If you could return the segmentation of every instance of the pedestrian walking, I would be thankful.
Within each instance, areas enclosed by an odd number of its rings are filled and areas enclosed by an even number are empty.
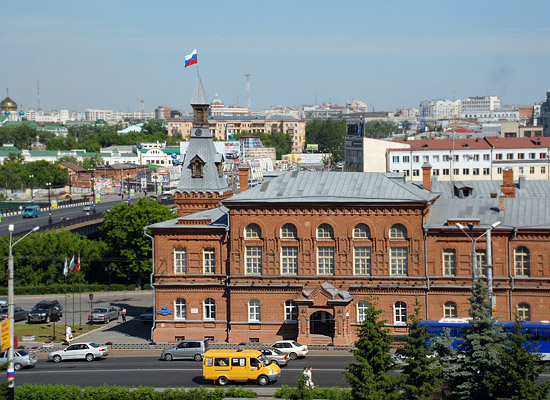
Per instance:
[[[312,367],[310,366],[308,370],[308,384],[307,386],[311,388],[314,388],[314,384],[312,378]]]
[[[72,331],[71,327],[68,325],[65,326],[65,331],[66,341],[69,345],[70,344],[73,338]]]
[[[122,320],[123,323],[127,322],[126,321],[126,315],[127,311],[125,307],[124,306],[121,312]]]

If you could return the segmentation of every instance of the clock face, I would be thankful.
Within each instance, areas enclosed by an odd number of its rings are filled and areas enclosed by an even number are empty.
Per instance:
[[[202,135],[202,131],[201,129],[197,129],[195,132],[196,136],[200,136]]]

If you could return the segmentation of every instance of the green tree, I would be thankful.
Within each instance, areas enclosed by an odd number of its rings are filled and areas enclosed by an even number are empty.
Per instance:
[[[541,364],[542,355],[536,351],[537,346],[536,342],[531,342],[528,334],[524,332],[523,322],[516,313],[514,326],[507,334],[507,339],[504,346],[499,351],[500,364],[491,386],[493,398],[498,399],[523,400],[525,399],[534,400],[540,400],[547,399],[550,393],[550,383],[548,382],[537,384],[538,377],[546,370],[545,366]]]
[[[401,378],[402,398],[408,400],[421,400],[431,398],[439,386],[438,377],[438,368],[434,368],[433,363],[431,358],[432,352],[429,345],[429,340],[431,336],[427,331],[425,326],[420,324],[420,304],[417,297],[415,300],[414,311],[409,317],[410,323],[409,333],[407,341],[403,347],[397,350],[397,354],[403,356],[406,362],[403,368]]]
[[[442,329],[442,334],[431,339],[431,349],[436,353],[436,358],[434,361],[434,367],[438,369],[438,376],[440,383],[440,391],[442,398],[448,398],[450,395],[450,389],[449,385],[451,373],[454,369],[453,362],[456,361],[457,353],[453,346],[454,339],[450,334],[450,330],[446,327]]]
[[[369,121],[365,123],[365,136],[371,138],[383,138],[390,137],[398,131],[398,126],[390,122],[374,120],[376,121]]]
[[[85,157],[80,165],[84,168],[88,170],[93,169],[95,169],[104,165],[104,161],[102,157],[98,155],[92,155],[94,156]]]
[[[150,120],[145,123],[144,123],[142,127],[141,132],[146,135],[152,135],[157,133],[161,133],[165,134],[167,133],[167,129],[165,125],[162,121],[154,120]]]
[[[135,282],[136,286],[140,287],[143,280],[150,274],[152,269],[151,254],[151,243],[149,238],[144,235],[143,228],[151,224],[175,218],[175,214],[166,207],[151,199],[142,198],[135,204],[128,204],[124,203],[116,205],[105,217],[104,223],[101,229],[103,240],[109,245],[109,256],[115,266],[115,275],[123,279],[127,282]]]
[[[398,386],[399,378],[390,376],[390,372],[395,368],[390,352],[391,338],[388,330],[383,328],[386,321],[378,319],[382,311],[376,308],[377,298],[371,296],[367,298],[369,306],[364,315],[364,319],[357,332],[358,338],[352,351],[354,362],[349,363],[345,377],[346,381],[352,386],[352,399],[363,400],[389,400],[399,398]]]
[[[452,398],[463,400],[476,399],[489,399],[491,395],[490,385],[501,366],[500,351],[505,338],[501,328],[497,325],[488,304],[487,293],[487,287],[481,279],[477,279],[473,285],[469,313],[471,319],[470,323],[462,329],[462,336],[459,343],[459,350],[463,352],[464,358],[458,360],[458,366],[451,375]]]
[[[343,160],[344,154],[344,141],[346,133],[346,122],[343,120],[333,120],[329,119],[323,120],[317,119],[306,122],[306,144],[319,144],[319,151],[323,153],[332,153],[334,162]]]

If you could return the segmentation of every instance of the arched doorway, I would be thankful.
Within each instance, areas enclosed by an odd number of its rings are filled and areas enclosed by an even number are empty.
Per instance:
[[[318,334],[327,336],[334,337],[334,318],[332,314],[326,311],[318,311],[311,314],[310,319],[310,334]]]

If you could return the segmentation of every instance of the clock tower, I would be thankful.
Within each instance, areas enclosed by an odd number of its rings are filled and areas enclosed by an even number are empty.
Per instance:
[[[194,120],[188,148],[177,189],[173,197],[177,207],[178,217],[213,208],[218,207],[220,201],[233,195],[233,191],[229,186],[223,172],[223,165],[224,159],[222,154],[217,153],[209,127],[208,118],[208,113],[210,105],[200,77],[197,77],[197,82],[192,96],[191,105],[193,109]]]

